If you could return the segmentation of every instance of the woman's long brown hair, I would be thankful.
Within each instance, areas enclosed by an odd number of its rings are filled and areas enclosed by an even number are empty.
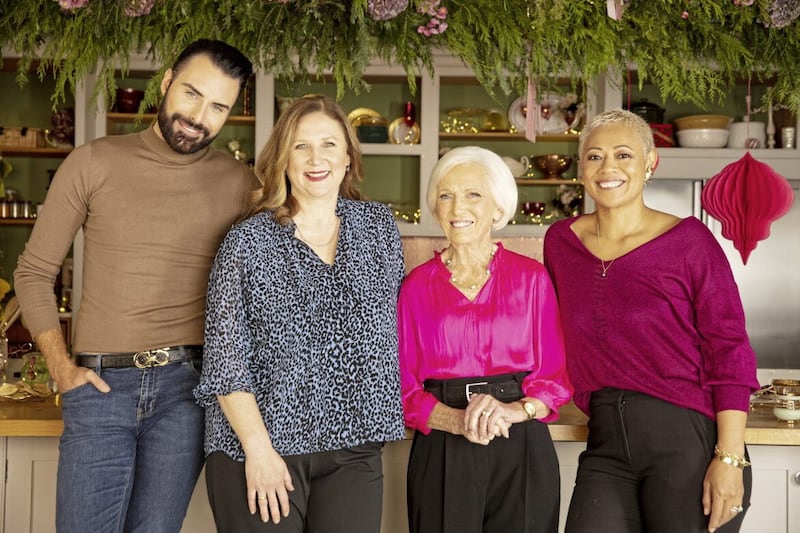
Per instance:
[[[363,197],[357,185],[363,180],[363,164],[360,144],[350,123],[341,107],[330,97],[323,95],[307,95],[296,100],[280,115],[267,143],[259,154],[255,168],[255,173],[264,186],[257,192],[252,205],[244,218],[248,218],[258,213],[269,210],[274,212],[276,221],[285,226],[299,209],[291,193],[291,186],[286,173],[290,152],[298,125],[301,119],[307,115],[316,112],[321,112],[339,123],[345,132],[350,165],[340,186],[339,195],[345,198],[361,200]]]

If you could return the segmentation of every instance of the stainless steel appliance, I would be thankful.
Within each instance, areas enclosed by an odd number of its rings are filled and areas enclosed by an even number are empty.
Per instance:
[[[682,217],[695,216],[704,222],[717,237],[728,258],[741,294],[747,322],[747,329],[753,346],[757,354],[759,368],[800,368],[800,199],[800,180],[789,180],[795,193],[795,200],[789,213],[771,224],[771,235],[766,240],[760,241],[745,265],[732,242],[722,236],[720,223],[702,210],[699,202],[703,180],[671,179],[660,180],[655,179],[645,188],[645,201],[650,207]]]

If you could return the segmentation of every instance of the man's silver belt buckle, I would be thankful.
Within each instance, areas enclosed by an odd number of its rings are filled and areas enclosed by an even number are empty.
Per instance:
[[[483,381],[481,382],[477,382],[469,383],[465,385],[465,394],[467,401],[470,401],[471,395],[473,394],[470,389],[473,387],[484,385],[486,385],[489,383],[487,381]]]
[[[164,349],[156,349],[158,350],[153,350],[138,352],[133,355],[133,360],[136,367],[142,369],[157,366],[165,366],[169,361],[169,353]]]

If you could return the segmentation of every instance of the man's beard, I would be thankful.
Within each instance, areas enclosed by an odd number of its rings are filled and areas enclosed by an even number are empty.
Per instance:
[[[180,154],[192,154],[206,147],[214,140],[215,136],[211,136],[209,130],[201,124],[194,123],[189,119],[178,113],[174,113],[170,116],[163,105],[158,114],[158,125],[167,144],[176,152]],[[174,129],[174,122],[181,121],[189,127],[202,130],[203,135],[198,139],[190,139],[181,131]]]

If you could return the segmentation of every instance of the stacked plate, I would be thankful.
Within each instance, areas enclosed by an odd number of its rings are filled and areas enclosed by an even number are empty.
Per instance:
[[[734,118],[723,115],[704,114],[686,116],[674,120],[678,142],[681,147],[700,148],[721,148],[727,145],[729,133],[729,128]]]

